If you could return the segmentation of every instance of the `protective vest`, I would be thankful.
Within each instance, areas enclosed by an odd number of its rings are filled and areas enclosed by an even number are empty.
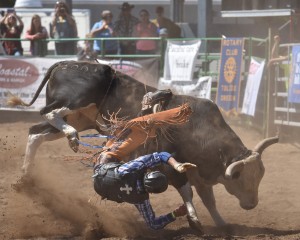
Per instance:
[[[136,203],[140,203],[149,198],[149,194],[145,191],[139,192],[137,185],[138,180],[142,180],[145,172],[139,173],[132,173],[122,176],[117,172],[117,168],[122,164],[118,163],[108,163],[100,166],[96,169],[96,173],[94,176],[94,188],[97,193],[104,199],[106,199],[120,203],[125,202],[134,204]]]

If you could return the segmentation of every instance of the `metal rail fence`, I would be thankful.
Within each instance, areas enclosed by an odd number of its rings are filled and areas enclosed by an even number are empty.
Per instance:
[[[212,76],[213,82],[211,98],[214,102],[216,94],[218,81],[221,55],[220,57],[221,44],[222,38],[181,38],[179,39],[171,39],[174,40],[186,41],[191,40],[200,40],[205,48],[206,49],[200,48],[198,56],[196,68],[198,69],[198,77],[205,76]],[[119,54],[109,55],[103,51],[97,56],[100,58],[113,58],[117,59],[124,58],[132,59],[143,58],[155,58],[159,59],[161,63],[159,71],[162,75],[165,48],[167,39],[159,37],[155,38],[83,38],[47,39],[40,41],[52,42],[63,41],[75,41],[82,44],[86,41],[101,40],[101,49],[104,49],[105,43],[106,41],[115,40],[121,41],[122,40],[130,41],[143,40],[153,40],[157,41],[158,48],[156,54],[138,55],[140,54],[123,55]],[[240,100],[239,104],[241,107],[248,74],[248,70],[250,62],[252,56],[262,58],[267,60],[268,56],[269,43],[268,39],[251,38],[244,38],[244,51],[241,77]],[[241,121],[258,129],[261,133],[265,134],[268,122],[267,111],[268,107],[267,105],[268,87],[266,74],[264,74],[258,97],[255,117],[241,116]],[[53,52],[49,51],[47,57],[63,58],[72,56],[69,55],[57,55]],[[23,58],[31,57],[29,49],[25,49]],[[9,40],[16,41],[14,40],[30,41],[26,39],[17,39],[5,38],[1,40]]]

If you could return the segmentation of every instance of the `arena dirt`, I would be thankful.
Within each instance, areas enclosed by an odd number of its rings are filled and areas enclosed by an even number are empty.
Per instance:
[[[263,153],[264,164],[266,172],[259,189],[259,204],[255,209],[248,211],[241,209],[236,198],[228,194],[220,184],[214,187],[218,210],[229,225],[222,228],[215,227],[213,222],[198,196],[194,192],[194,202],[205,231],[205,236],[200,236],[190,228],[185,217],[180,218],[175,222],[167,226],[164,230],[152,231],[147,229],[134,207],[128,204],[117,204],[107,201],[101,201],[93,191],[92,182],[92,169],[85,165],[89,161],[79,161],[79,157],[70,150],[66,139],[45,143],[39,148],[34,167],[26,184],[16,191],[13,187],[21,176],[21,167],[24,155],[27,138],[28,129],[39,118],[18,120],[10,112],[11,122],[6,114],[0,126],[1,133],[0,140],[0,239],[125,239],[259,239],[280,239],[295,240],[300,238],[300,149],[288,143],[280,143],[272,146]],[[151,201],[157,215],[167,213],[176,208],[182,201],[175,189],[171,185],[165,193],[158,195],[151,195]],[[242,127],[232,126],[248,148],[252,148],[261,138],[260,134],[253,130]]]

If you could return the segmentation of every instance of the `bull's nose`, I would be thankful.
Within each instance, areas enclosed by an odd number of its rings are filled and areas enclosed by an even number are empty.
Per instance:
[[[240,204],[241,208],[245,209],[246,210],[250,210],[256,207],[257,205],[257,203],[248,203],[246,204]]]

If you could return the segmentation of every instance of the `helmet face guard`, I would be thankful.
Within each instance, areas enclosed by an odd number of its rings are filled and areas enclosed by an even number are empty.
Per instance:
[[[161,193],[165,191],[168,187],[168,181],[166,176],[160,172],[158,171],[154,171],[152,172],[146,173],[144,177],[144,184],[145,190],[149,193]]]

